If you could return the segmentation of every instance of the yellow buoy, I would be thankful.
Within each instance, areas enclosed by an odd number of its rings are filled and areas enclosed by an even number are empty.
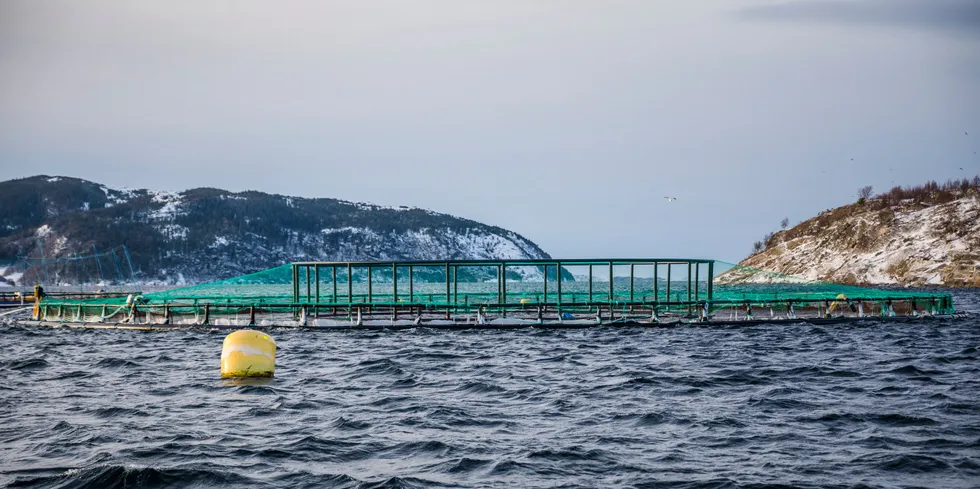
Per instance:
[[[230,333],[224,340],[221,357],[221,377],[273,377],[275,365],[276,344],[273,338],[262,332],[251,330],[241,330]]]

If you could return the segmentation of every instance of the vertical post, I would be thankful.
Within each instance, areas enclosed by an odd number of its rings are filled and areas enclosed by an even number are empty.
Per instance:
[[[559,308],[559,314],[562,301],[562,292],[561,269],[561,262],[556,262],[556,283],[557,301]]]
[[[353,304],[352,285],[352,266],[348,261],[347,266],[347,271],[348,293],[348,304]]]
[[[445,312],[447,321],[452,317],[451,314],[450,305],[452,302],[451,290],[450,273],[450,265],[447,261],[445,266],[446,276],[446,305]]]
[[[689,313],[690,311],[692,296],[691,284],[692,280],[692,263],[688,260],[687,267],[687,298]]]
[[[373,300],[372,295],[373,295],[372,284],[373,276],[372,278],[373,272],[373,268],[370,264],[367,267],[367,302],[372,304]]]
[[[337,280],[337,269],[336,265],[332,265],[332,287],[333,289],[332,302],[335,303],[337,302],[337,295],[338,291]]]
[[[500,264],[496,264],[496,273],[497,277],[496,281],[497,291],[497,304],[500,304],[501,300],[501,274],[502,270]]]
[[[299,288],[298,265],[293,264],[291,268],[292,268],[293,297],[293,302],[294,304],[299,302]]]
[[[455,306],[458,301],[458,268],[455,264],[453,267],[453,305]]]
[[[546,263],[543,267],[544,273],[544,285],[543,294],[544,292],[543,301],[545,303],[547,303],[548,295],[548,266]]]
[[[614,270],[613,261],[608,262],[609,270],[608,268],[609,288],[609,301],[610,303],[614,301]]]
[[[699,262],[695,264],[694,287],[694,299],[696,303],[699,299],[699,285],[700,267],[701,263]]]
[[[691,301],[691,262],[687,262],[687,302],[690,303]]]
[[[409,293],[410,297],[409,302],[414,302],[413,278],[413,266],[409,264]]]
[[[659,283],[658,268],[658,262],[654,262],[653,292],[654,298],[655,303],[659,302],[658,292],[659,286],[658,281]]]
[[[671,275],[672,263],[667,263],[666,288],[666,293],[667,303],[671,302],[671,294],[670,296],[671,288]]]
[[[305,302],[308,303],[310,302],[311,294],[311,282],[310,265],[304,265],[306,282],[306,298]]]
[[[629,287],[630,295],[630,302],[634,302],[634,278],[635,266],[632,262],[630,265],[630,283]]]
[[[713,270],[714,260],[708,262],[707,278],[707,301],[710,302],[713,300]]]
[[[392,267],[393,292],[393,296],[392,303],[398,303],[397,285],[397,264],[393,262]]]
[[[315,303],[319,304],[320,300],[320,265],[316,264],[314,269],[315,291]]]
[[[506,294],[507,296],[506,289],[506,263],[502,262],[501,267],[502,272],[501,273],[502,278],[501,279],[501,304],[506,304],[507,299]]]
[[[588,302],[591,303],[593,295],[593,265],[589,263],[588,270],[588,282],[589,280],[588,289]]]
[[[451,302],[451,293],[450,270],[450,266],[449,262],[446,262],[445,267],[446,289],[446,301],[447,307]],[[448,310],[447,313],[448,315]]]

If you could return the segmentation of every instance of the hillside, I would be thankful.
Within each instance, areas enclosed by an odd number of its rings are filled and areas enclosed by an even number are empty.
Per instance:
[[[895,188],[885,194],[862,199],[856,203],[829,210],[792,228],[776,232],[757,248],[761,248],[738,265],[810,279],[850,284],[874,284],[980,286],[980,177],[970,180],[952,181],[942,185],[931,182],[923,186],[910,188]],[[772,281],[771,274],[736,268],[718,278],[719,283],[743,283]]]
[[[114,188],[77,178],[37,176],[0,183],[0,279],[9,284],[19,277],[18,264],[25,257],[40,258],[42,246],[47,259],[93,253],[93,245],[102,250],[126,244],[139,280],[169,283],[194,283],[241,275],[292,261],[309,260],[504,259],[549,258],[535,243],[509,230],[423,209],[406,207],[392,208],[325,198],[313,199],[273,195],[252,191],[236,193],[212,188],[200,188],[179,192]],[[81,278],[67,265],[57,275],[69,283]],[[534,268],[519,273],[535,274]]]

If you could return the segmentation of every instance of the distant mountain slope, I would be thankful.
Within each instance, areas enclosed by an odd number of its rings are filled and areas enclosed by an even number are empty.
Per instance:
[[[550,258],[539,246],[512,231],[445,214],[409,207],[390,208],[326,198],[317,199],[297,198],[252,191],[236,193],[210,188],[199,188],[177,193],[142,189],[117,189],[77,178],[38,176],[0,183],[0,263],[12,262],[24,256],[40,257],[40,243],[47,258],[92,253],[93,243],[101,250],[125,244],[131,252],[134,268],[140,270],[142,280],[170,282],[200,282],[243,274],[297,260],[501,259]],[[12,278],[15,270],[11,267],[0,275]],[[519,273],[536,273],[532,267]]]
[[[933,182],[916,188],[896,188],[885,194],[827,211],[790,229],[775,233],[765,244],[765,249],[743,260],[739,265],[810,279],[852,284],[891,284],[965,286],[980,286],[980,177],[969,181],[953,181],[941,186]],[[737,268],[719,277],[721,283],[765,282],[772,280],[772,275]]]

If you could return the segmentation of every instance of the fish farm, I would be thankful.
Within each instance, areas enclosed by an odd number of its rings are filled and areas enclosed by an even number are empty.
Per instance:
[[[499,328],[543,327],[548,328],[581,328],[605,325],[634,325],[645,326],[781,324],[805,322],[829,324],[873,320],[910,321],[949,317],[956,313],[951,295],[944,293],[869,288],[815,281],[743,267],[713,260],[691,259],[576,259],[572,260],[493,260],[298,262],[221,281],[163,291],[113,296],[96,294],[46,295],[40,290],[32,300],[31,319],[19,323],[52,326],[135,329],[290,327],[314,329]]]

